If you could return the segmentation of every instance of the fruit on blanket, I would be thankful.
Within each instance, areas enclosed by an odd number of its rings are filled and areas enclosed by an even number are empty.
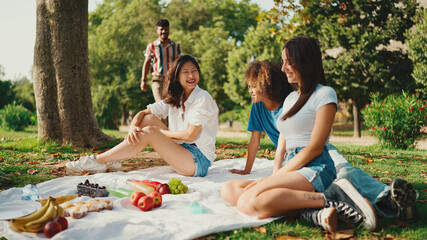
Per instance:
[[[169,184],[161,184],[159,188],[160,189],[155,190],[158,192],[162,195],[164,194],[168,194],[170,193],[170,189],[168,185]]]
[[[134,180],[128,180],[125,182],[129,185],[136,191],[146,193],[144,194],[149,195],[150,193],[155,191],[155,189],[154,188],[147,185],[139,181],[138,182]]]
[[[27,223],[38,219],[42,217],[46,212],[48,208],[49,208],[51,204],[52,198],[49,198],[47,204],[45,205],[37,211],[31,214],[26,216],[13,219],[10,220],[10,224],[12,228],[12,229],[21,231],[25,231],[24,230],[23,226]]]
[[[89,196],[94,198],[97,197],[107,197],[109,194],[109,192],[107,191],[105,186],[100,186],[99,184],[95,183],[90,183],[88,179],[86,179],[84,183],[82,182],[77,185],[77,193],[80,195]]]
[[[59,217],[55,217],[53,220],[53,222],[57,222],[61,225],[61,229],[64,230],[68,228],[68,221],[65,217],[61,216],[57,216]]]
[[[142,192],[135,191],[131,196],[131,199],[130,200],[133,205],[137,207],[138,207],[138,202],[141,197],[146,196],[146,194]]]
[[[44,206],[37,211],[32,214],[23,217],[12,219],[10,222],[12,229],[21,231],[32,232],[43,232],[45,224],[51,221],[58,216],[64,215],[64,210],[58,205],[53,197],[49,197],[49,198],[45,206]]]
[[[148,196],[144,196],[140,198],[138,202],[138,208],[143,211],[147,211],[151,210],[154,206],[154,202],[152,198]]]
[[[22,227],[24,227],[24,231],[29,232],[41,232],[44,230],[44,226],[49,222],[53,220],[57,215],[59,206],[56,203],[54,199],[53,199],[49,205],[49,207],[46,211],[44,215],[38,219],[35,220],[27,223]]]
[[[161,206],[162,202],[162,197],[160,193],[158,192],[153,192],[149,194],[149,198],[150,196],[153,200],[154,204],[154,208],[159,207]]]
[[[44,234],[47,238],[51,238],[58,233],[62,231],[62,228],[60,223],[52,221],[49,221],[44,227],[44,231],[43,229]]]
[[[141,181],[142,183],[154,188],[156,192],[158,189],[162,184],[161,182],[160,182],[148,180],[143,180]]]
[[[188,191],[188,187],[182,183],[183,182],[179,179],[173,178],[169,181],[168,185],[172,194],[183,194],[187,192]]]
[[[55,200],[58,205],[63,203],[74,199],[78,197],[78,194],[71,194],[73,195],[56,196],[54,196]],[[37,200],[38,201],[44,206],[47,202],[49,198],[45,198]]]

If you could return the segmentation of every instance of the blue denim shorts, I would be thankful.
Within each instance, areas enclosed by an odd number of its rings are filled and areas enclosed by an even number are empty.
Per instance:
[[[210,167],[211,163],[211,161],[205,157],[205,156],[195,144],[190,144],[184,143],[180,145],[192,153],[195,165],[195,172],[194,177],[203,177],[207,175],[209,167]]]
[[[320,155],[314,159],[307,165],[295,171],[299,173],[304,176],[307,180],[313,184],[317,192],[323,192],[326,190],[336,177],[336,170],[333,162],[330,156],[326,147],[324,147]],[[285,160],[283,164],[284,165],[292,159],[297,153],[301,151],[304,147],[297,147],[288,150],[285,156]]]

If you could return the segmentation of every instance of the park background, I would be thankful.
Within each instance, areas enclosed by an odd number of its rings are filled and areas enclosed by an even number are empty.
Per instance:
[[[382,182],[389,183],[393,177],[403,177],[413,183],[420,194],[421,211],[425,212],[426,189],[425,112],[426,76],[426,1],[399,0],[389,1],[369,1],[365,0],[343,1],[320,0],[316,1],[276,1],[268,8],[258,5],[251,1],[211,0],[168,1],[148,0],[132,1],[118,0],[89,1],[88,50],[91,97],[93,112],[97,124],[103,132],[118,140],[126,134],[126,126],[134,113],[154,101],[150,90],[142,94],[139,88],[144,51],[148,43],[156,38],[155,23],[162,16],[171,21],[171,39],[181,44],[183,53],[195,56],[200,63],[202,72],[201,87],[209,91],[217,102],[220,109],[221,130],[218,138],[217,149],[218,159],[244,157],[248,136],[245,130],[251,103],[243,78],[247,65],[250,61],[267,59],[280,62],[280,52],[286,40],[301,33],[318,37],[324,56],[324,65],[328,84],[334,87],[340,99],[340,111],[337,115],[332,137],[333,142],[351,163],[360,167]],[[97,144],[90,142],[77,143],[72,137],[42,141],[47,136],[41,136],[40,123],[37,117],[32,67],[24,62],[33,62],[33,55],[20,58],[3,49],[22,48],[27,53],[33,51],[35,40],[16,37],[14,42],[5,43],[1,39],[0,66],[0,118],[11,112],[26,113],[28,122],[16,129],[3,119],[0,131],[0,188],[23,186],[30,182],[40,182],[51,178],[72,175],[64,169],[64,163],[81,155],[103,151],[116,142]],[[141,155],[124,163],[126,172],[137,168],[164,165],[163,161],[149,147]],[[396,238],[408,236],[412,239],[426,235],[425,221],[413,225],[408,234],[401,229],[386,230],[379,235],[395,234]],[[13,11],[7,9],[8,1],[0,0],[1,28],[21,28],[5,16],[10,16]],[[274,158],[274,146],[264,138],[257,157]],[[411,142],[396,146],[392,136],[409,132],[408,128],[414,130],[415,135],[410,135]],[[403,113],[389,122],[371,117],[382,115],[383,111]],[[18,73],[8,73],[7,62],[17,60],[22,63]],[[393,132],[391,126],[402,125],[406,130],[402,132]],[[35,22],[35,6],[29,8]],[[29,6],[21,1],[20,7],[28,10]]]

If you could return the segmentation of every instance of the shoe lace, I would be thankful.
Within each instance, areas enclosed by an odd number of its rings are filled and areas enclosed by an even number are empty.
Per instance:
[[[352,223],[354,224],[358,224],[363,220],[363,216],[355,209],[349,205],[343,202],[337,201],[328,201],[327,203],[327,207],[332,206],[330,207],[335,207],[338,215],[344,217],[344,219],[348,220]]]

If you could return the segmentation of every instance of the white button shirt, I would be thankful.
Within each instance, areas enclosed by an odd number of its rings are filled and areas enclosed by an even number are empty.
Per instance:
[[[206,157],[212,162],[216,159],[215,148],[216,137],[218,130],[218,108],[216,103],[208,92],[196,86],[188,98],[184,103],[185,107],[185,113],[183,107],[177,108],[164,102],[163,100],[159,102],[151,104],[147,106],[151,111],[151,113],[160,118],[164,119],[168,116],[169,131],[180,131],[188,129],[188,123],[197,126],[203,125],[201,131],[198,137],[192,142],[187,142],[173,139],[179,144],[186,143],[190,144],[194,143]],[[184,113],[184,118],[181,117]]]

